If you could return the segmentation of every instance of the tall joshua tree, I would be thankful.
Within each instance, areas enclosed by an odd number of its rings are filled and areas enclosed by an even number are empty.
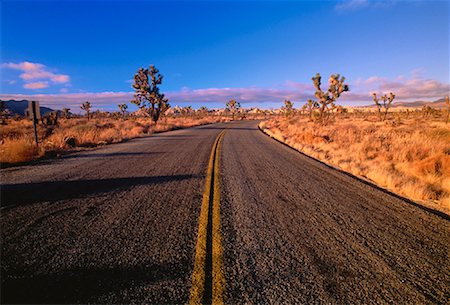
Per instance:
[[[236,99],[232,99],[227,103],[226,104],[226,109],[227,109],[231,112],[232,116],[232,120],[236,119],[235,118],[235,115],[240,108],[241,107],[240,103],[235,100]]]
[[[324,91],[321,88],[321,77],[318,72],[315,77],[312,78],[316,90],[315,95],[320,105],[319,110],[319,120],[323,121],[325,113],[334,107],[336,100],[340,97],[343,92],[349,91],[349,86],[343,82],[345,82],[345,77],[339,75],[341,74],[332,74],[329,79],[329,86],[328,90]]]
[[[91,103],[88,101],[85,102],[79,107],[86,112],[87,117],[88,121],[90,119]]]
[[[134,76],[134,83],[132,86],[135,90],[134,98],[131,102],[137,105],[142,110],[144,114],[148,115],[156,125],[164,110],[169,108],[168,99],[164,97],[164,94],[160,93],[159,86],[162,82],[163,77],[155,67],[154,65],[150,65],[149,69],[140,68]]]

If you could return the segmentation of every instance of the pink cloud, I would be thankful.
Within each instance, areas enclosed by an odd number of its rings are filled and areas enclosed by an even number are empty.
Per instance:
[[[376,76],[371,76],[373,77],[370,77],[363,82],[366,85],[371,85],[384,81],[384,79],[380,77]]]
[[[50,78],[53,82],[58,83],[65,83],[69,82],[70,78],[68,75],[58,74],[59,75],[55,75]]]
[[[450,90],[450,86],[448,83],[444,83],[437,80],[423,78],[421,74],[413,71],[410,77],[400,76],[392,80],[383,77],[373,76],[363,81],[361,87],[355,88],[356,94],[362,94],[365,92],[376,92],[381,93],[392,92],[396,94],[398,100],[437,99],[449,94]]]
[[[236,99],[242,103],[249,102],[257,102],[261,103],[270,102],[282,102],[284,99],[299,100],[312,97],[311,93],[303,90],[299,90],[295,88],[289,88],[283,87],[278,89],[255,87],[247,87],[243,88],[217,88],[195,89],[191,89],[185,88],[180,91],[167,93],[168,97],[173,100],[185,102],[225,102],[232,98]]]
[[[298,83],[289,81],[275,88],[249,87],[227,88],[205,88],[197,89],[183,88],[178,91],[165,92],[172,105],[183,104],[203,104],[207,107],[208,103],[225,104],[230,98],[236,98],[245,108],[246,104],[252,105],[259,104],[281,104],[284,99],[291,99],[297,107],[301,105],[309,99],[314,99],[314,89],[311,83]],[[372,103],[371,92],[387,93],[391,91],[397,95],[396,101],[421,100],[435,100],[449,94],[450,85],[433,79],[426,79],[416,75],[406,77],[389,79],[384,77],[375,76],[364,79],[356,79],[353,83],[349,81],[350,91],[343,94],[338,102],[342,105],[357,105]],[[1,94],[0,99],[32,99],[41,101],[43,105],[52,106],[56,108],[69,107],[78,107],[84,101],[89,100],[96,109],[104,109],[111,105],[127,102],[133,99],[133,92],[106,92],[94,93],[90,92],[74,93],[62,92],[58,94],[35,94],[31,95],[13,94]],[[326,88],[326,82],[322,88]]]
[[[45,82],[38,82],[28,83],[24,85],[24,88],[29,89],[38,89],[47,88],[49,86],[48,82],[44,81]]]

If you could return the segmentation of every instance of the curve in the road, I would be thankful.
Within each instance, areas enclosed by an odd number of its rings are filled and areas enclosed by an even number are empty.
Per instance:
[[[204,254],[211,253],[211,280],[202,282],[211,284],[211,302],[215,283],[223,290],[221,299],[226,303],[301,304],[373,304],[377,303],[412,304],[447,304],[450,296],[450,221],[406,203],[403,200],[324,165],[272,140],[257,129],[258,122],[242,121],[181,130],[139,139],[28,166],[0,170],[3,208],[0,212],[1,258],[1,303],[188,303],[191,297],[200,222],[211,223],[209,234],[211,249]],[[220,236],[223,273],[219,282],[214,280],[214,236]],[[202,212],[206,177],[210,188],[207,213]],[[211,165],[211,148],[225,127],[227,132],[216,145],[215,158]]]

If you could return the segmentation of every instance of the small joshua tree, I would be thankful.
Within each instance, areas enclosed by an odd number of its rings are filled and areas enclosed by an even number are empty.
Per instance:
[[[446,121],[448,124],[450,120],[450,100],[449,96],[446,96],[445,99],[445,101],[447,109],[446,108],[447,112],[447,116]]]
[[[341,74],[332,74],[329,79],[329,87],[327,91],[323,91],[321,88],[321,77],[318,72],[315,77],[312,78],[316,91],[314,96],[318,99],[319,107],[319,120],[323,121],[325,115],[328,111],[334,107],[336,100],[340,97],[343,92],[349,91],[349,86],[343,82],[345,82],[345,77],[339,75]]]
[[[54,126],[58,125],[58,111],[52,111],[48,113],[41,118],[41,122],[46,126]]]
[[[236,119],[235,118],[235,114],[237,113],[241,106],[239,102],[238,103],[235,99],[231,99],[227,104],[226,102],[226,109],[228,109],[232,115],[232,120]]]
[[[200,107],[197,111],[197,112],[201,117],[205,117],[209,112],[208,108],[204,106]]]
[[[119,109],[122,113],[122,117],[125,117],[125,113],[128,107],[129,106],[125,103],[123,104],[118,104],[118,107]]]
[[[150,65],[149,69],[140,68],[134,76],[134,83],[132,87],[135,89],[134,100],[130,101],[137,105],[141,109],[143,113],[151,117],[151,118],[156,125],[162,113],[170,107],[168,101],[159,90],[159,86],[162,82],[163,77],[155,67],[154,65]]]
[[[430,117],[428,116],[433,117],[436,113],[436,109],[435,109],[428,105],[426,107],[425,104],[422,108],[422,116],[425,118]]]
[[[171,107],[169,103],[168,102],[164,102],[166,103],[161,104],[160,113],[160,117],[164,117],[165,121],[167,119],[166,114],[166,113]]]
[[[343,107],[344,106],[339,106],[341,105],[335,107],[336,113],[341,114],[341,115],[344,114],[348,113],[348,109]]]
[[[62,114],[65,119],[69,119],[70,115],[70,108],[62,108]]]
[[[88,101],[85,102],[79,107],[86,112],[87,117],[88,121],[90,119],[91,103]]]
[[[378,113],[380,120],[381,121],[382,121],[386,120],[389,109],[390,108],[392,103],[395,98],[395,95],[391,92],[390,91],[389,96],[385,94],[379,98],[378,98],[376,93],[373,93],[373,100],[377,107]]]
[[[6,125],[6,116],[7,118],[6,107],[5,102],[0,100],[0,124],[2,125]]]
[[[182,115],[186,117],[191,116],[194,111],[191,106],[186,106],[181,109],[181,111]]]
[[[311,120],[312,118],[312,117],[314,109],[318,109],[319,108],[319,104],[316,102],[310,99],[309,99],[306,104],[304,104],[302,108],[303,108],[305,112],[307,112]]]
[[[293,104],[290,100],[286,100],[284,101],[284,105],[281,109],[285,116],[290,116],[294,113]]]

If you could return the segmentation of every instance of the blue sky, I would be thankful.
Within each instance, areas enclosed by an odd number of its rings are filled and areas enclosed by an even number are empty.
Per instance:
[[[131,79],[138,68],[154,63],[164,76],[162,89],[169,97],[172,105],[220,107],[231,97],[238,99],[243,106],[279,107],[285,98],[291,99],[299,106],[313,95],[311,77],[320,71],[325,81],[331,73],[340,73],[347,77],[351,90],[342,100],[342,104],[357,105],[370,103],[370,92],[394,91],[400,100],[433,100],[449,93],[449,1],[378,1],[360,0],[338,1],[163,1],[12,1],[2,0],[1,5],[1,98],[33,98],[56,108],[66,106],[75,107],[85,100],[91,100],[95,108],[116,110],[118,104],[132,99]]]

